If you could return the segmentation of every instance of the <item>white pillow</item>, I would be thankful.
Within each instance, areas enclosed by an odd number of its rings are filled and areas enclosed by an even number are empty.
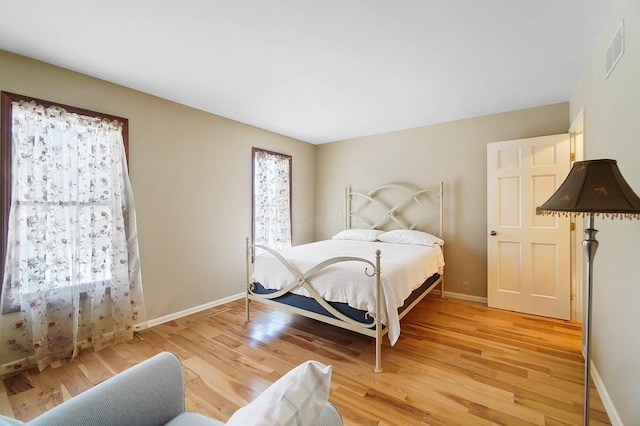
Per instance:
[[[425,232],[414,230],[392,230],[384,233],[378,236],[378,240],[384,242],[404,244],[422,245],[426,246],[443,245],[445,241],[435,236]]]
[[[313,425],[327,403],[331,377],[332,367],[324,365],[316,361],[308,361],[291,370],[268,388],[252,402],[236,411],[225,425],[239,425],[243,426],[252,425]]]
[[[355,240],[362,241],[375,242],[378,236],[384,233],[384,231],[373,229],[349,229],[342,231],[332,237],[332,239],[337,240]]]

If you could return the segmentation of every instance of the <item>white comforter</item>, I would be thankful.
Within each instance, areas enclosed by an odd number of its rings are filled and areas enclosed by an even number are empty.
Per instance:
[[[444,260],[440,245],[432,247],[427,246],[346,240],[327,240],[279,250],[280,254],[302,274],[326,259],[342,256],[351,256],[365,258],[375,264],[375,250],[381,249],[381,279],[384,299],[382,305],[381,321],[388,327],[388,333],[391,344],[395,344],[400,334],[400,325],[397,309],[403,305],[405,299],[431,275],[443,272]],[[368,277],[364,272],[366,264],[361,262],[342,262],[327,267],[307,280],[325,300],[346,303],[353,308],[375,313],[375,278]],[[280,289],[290,283],[295,277],[271,254],[264,252],[255,258],[252,282],[258,282],[268,289]],[[297,287],[294,293],[309,297],[311,295],[303,288]],[[373,270],[369,267],[369,274]]]

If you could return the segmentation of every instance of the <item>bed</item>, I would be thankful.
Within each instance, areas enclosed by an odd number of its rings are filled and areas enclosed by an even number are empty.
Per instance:
[[[385,185],[365,193],[345,188],[345,229],[328,240],[275,250],[259,245],[252,245],[246,239],[247,273],[246,300],[246,321],[250,322],[250,303],[254,301],[274,305],[297,314],[376,338],[375,373],[382,372],[382,337],[387,334],[392,346],[400,336],[400,320],[431,291],[438,286],[444,295],[443,216],[443,183],[435,187],[418,189],[396,184]]]

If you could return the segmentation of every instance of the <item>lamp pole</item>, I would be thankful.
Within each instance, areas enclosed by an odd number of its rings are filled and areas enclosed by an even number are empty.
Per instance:
[[[587,292],[587,306],[586,317],[584,323],[585,354],[584,375],[584,404],[583,425],[589,425],[590,417],[590,373],[591,344],[590,342],[591,332],[593,273],[593,261],[599,244],[596,238],[597,231],[594,227],[594,213],[589,211],[588,216],[587,228],[584,230],[585,236],[583,243],[584,251],[587,262],[587,275],[588,279]]]

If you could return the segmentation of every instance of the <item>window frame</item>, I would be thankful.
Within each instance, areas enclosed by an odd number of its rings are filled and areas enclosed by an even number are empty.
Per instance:
[[[128,144],[129,138],[128,133],[128,119],[121,117],[59,103],[3,91],[0,94],[0,167],[2,171],[0,177],[0,249],[0,283],[4,282],[4,269],[6,258],[8,231],[8,225],[11,202],[12,188],[12,143],[11,139],[13,118],[12,111],[12,102],[17,101],[34,102],[47,108],[51,106],[62,108],[69,112],[90,117],[98,117],[112,121],[119,121],[122,125],[122,134],[126,161],[128,166]]]
[[[251,193],[252,199],[251,203],[252,207],[251,224],[251,240],[252,244],[255,244],[255,191],[255,186],[256,166],[255,162],[256,156],[256,152],[261,152],[286,158],[289,160],[289,171],[288,169],[289,177],[289,218],[291,234],[291,241],[293,237],[292,190],[292,183],[293,179],[292,170],[292,162],[293,158],[292,155],[285,154],[273,151],[255,147],[252,147],[252,180],[251,178],[252,189]]]

